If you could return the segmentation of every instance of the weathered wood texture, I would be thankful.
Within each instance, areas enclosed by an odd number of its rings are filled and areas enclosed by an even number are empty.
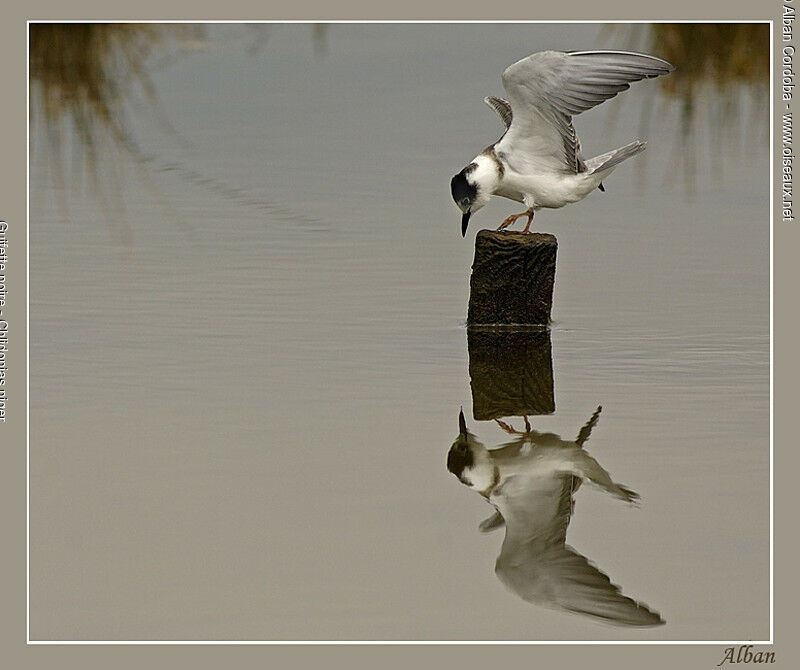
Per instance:
[[[548,329],[470,328],[468,334],[469,368],[474,420],[485,420],[514,416],[550,414],[555,411],[552,359],[550,334]]]
[[[480,230],[476,236],[475,253],[470,284],[470,296],[467,325],[545,325],[550,323],[556,262],[557,242],[553,235],[545,233],[526,234],[519,232]]]

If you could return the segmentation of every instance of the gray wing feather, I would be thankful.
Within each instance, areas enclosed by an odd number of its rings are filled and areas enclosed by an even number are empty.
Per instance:
[[[629,88],[631,82],[667,74],[675,68],[668,62],[645,54],[617,51],[583,51],[567,52],[543,51],[532,55],[513,64],[504,71],[502,78],[513,112],[512,124],[504,138],[506,155],[517,151],[538,154],[538,167],[558,168],[573,173],[580,171],[579,144],[572,122],[572,116],[592,108]]]
[[[510,127],[513,116],[511,106],[506,100],[492,96],[488,96],[484,98],[484,102],[492,108],[501,118],[506,129]]]
[[[564,115],[579,114],[628,89],[631,82],[667,74],[675,68],[669,62],[648,55],[629,52],[605,51],[582,51],[556,54],[557,58],[536,59],[536,54],[511,66],[503,73],[504,84],[508,75],[510,81],[515,82],[527,75],[541,78],[540,95]]]
[[[582,447],[589,437],[593,429],[597,424],[602,410],[602,406],[598,406],[594,413],[582,428],[581,428],[575,441],[578,446]]]

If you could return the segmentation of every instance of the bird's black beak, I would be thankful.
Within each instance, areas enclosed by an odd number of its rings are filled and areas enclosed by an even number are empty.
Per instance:
[[[462,237],[465,237],[466,232],[471,213],[468,209],[462,216],[462,221],[461,225],[462,233]]]
[[[465,418],[463,412],[463,407],[459,414],[459,433],[465,436],[467,433],[467,427],[465,422]]]

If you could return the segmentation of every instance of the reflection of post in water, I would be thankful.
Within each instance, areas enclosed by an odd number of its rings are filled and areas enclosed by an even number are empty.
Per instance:
[[[585,557],[566,545],[566,533],[574,508],[573,494],[585,478],[621,500],[632,502],[639,498],[634,491],[613,481],[608,472],[582,448],[601,415],[599,407],[573,440],[564,440],[558,435],[533,430],[526,418],[524,431],[518,431],[506,422],[497,422],[516,439],[495,449],[487,450],[468,429],[462,412],[459,417],[459,435],[448,452],[447,467],[461,482],[481,495],[496,509],[495,514],[481,523],[480,530],[487,532],[505,525],[505,536],[495,567],[496,574],[506,587],[526,601],[543,606],[586,615],[610,623],[631,626],[652,626],[665,623],[659,614],[648,607],[622,594],[619,587]]]
[[[470,328],[468,334],[469,367],[473,404],[473,415],[476,420],[485,420],[513,416],[550,414],[555,411],[550,333],[548,329],[492,329]]]

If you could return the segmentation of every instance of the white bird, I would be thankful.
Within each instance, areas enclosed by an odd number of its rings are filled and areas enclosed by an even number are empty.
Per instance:
[[[629,88],[630,82],[667,74],[675,67],[664,60],[644,54],[619,51],[542,51],[525,58],[505,69],[502,79],[509,101],[489,96],[484,100],[499,114],[507,129],[503,136],[477,156],[451,180],[451,195],[462,212],[462,235],[465,235],[470,216],[488,203],[493,194],[526,204],[526,212],[508,217],[497,230],[504,229],[523,215],[528,217],[524,232],[529,232],[535,211],[541,208],[558,208],[582,199],[596,188],[604,190],[602,182],[618,164],[644,150],[646,144],[638,139],[622,147],[587,160],[582,158],[581,145],[572,123],[572,117],[595,106]]]
[[[573,442],[562,440],[558,435],[531,430],[526,418],[526,432],[517,432],[503,422],[498,422],[506,431],[517,433],[521,437],[498,449],[488,450],[467,429],[462,411],[459,417],[459,435],[448,453],[448,468],[463,483],[479,493],[496,508],[496,513],[481,524],[480,529],[486,532],[505,525],[505,537],[494,569],[498,578],[511,590],[528,602],[590,616],[607,622],[632,626],[651,626],[665,623],[658,613],[622,594],[606,575],[566,544],[566,533],[574,506],[573,494],[585,478],[621,499],[632,502],[639,498],[636,493],[613,481],[606,470],[582,448],[601,412],[599,407]]]

